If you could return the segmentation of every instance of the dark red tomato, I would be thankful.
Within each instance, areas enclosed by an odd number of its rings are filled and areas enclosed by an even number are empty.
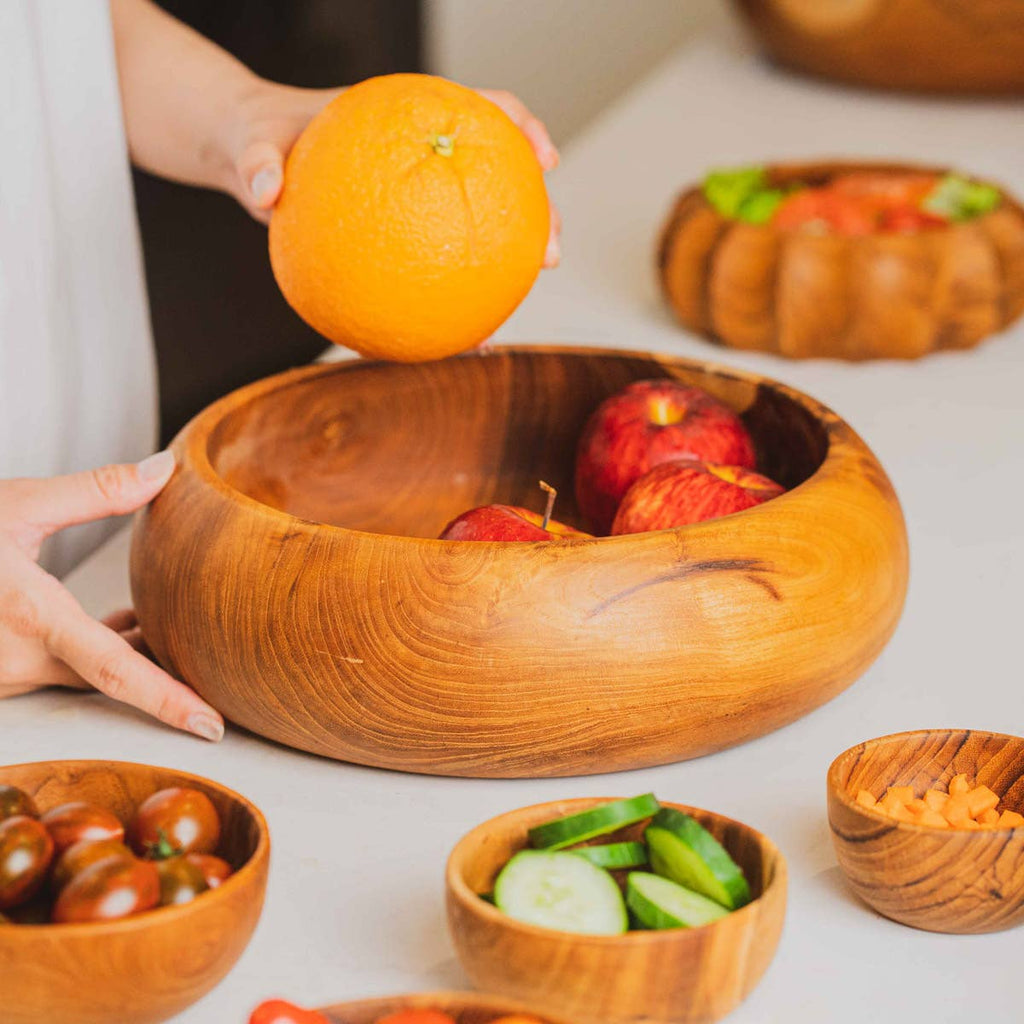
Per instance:
[[[201,869],[181,856],[155,861],[160,880],[160,902],[163,906],[184,904],[190,902],[210,888]]]
[[[51,880],[53,889],[58,892],[76,875],[93,864],[112,856],[128,861],[135,859],[134,853],[119,839],[110,838],[99,840],[84,840],[71,846],[62,853],[56,861]]]
[[[911,207],[898,207],[882,212],[880,226],[883,231],[902,233],[909,233],[949,225],[947,220],[919,208]]]
[[[45,827],[35,819],[24,816],[14,816],[0,823],[0,910],[5,910],[28,901],[42,886],[54,854],[54,844]]]
[[[14,786],[3,784],[0,788],[0,822],[14,816],[25,816],[38,819],[39,815],[36,805],[30,796]]]
[[[148,798],[139,808],[129,827],[129,843],[139,855],[161,859],[183,853],[215,853],[220,839],[220,821],[215,807],[206,795],[196,790],[176,787],[159,791]]]
[[[199,868],[205,878],[208,888],[212,889],[216,888],[233,873],[230,865],[224,859],[208,854],[189,853],[185,855],[185,860]]]
[[[331,1024],[325,1016],[316,1011],[306,1010],[282,1000],[271,1000],[263,1003],[254,1010],[249,1020],[249,1024]]]
[[[77,923],[115,920],[148,910],[158,905],[160,897],[160,882],[156,867],[153,863],[137,859],[126,861],[115,856],[98,862],[80,872],[63,888],[54,906],[53,921],[57,923]]]
[[[58,855],[71,846],[83,841],[97,841],[107,839],[124,840],[124,827],[118,818],[107,809],[83,802],[71,802],[46,811],[40,818],[52,837]]]

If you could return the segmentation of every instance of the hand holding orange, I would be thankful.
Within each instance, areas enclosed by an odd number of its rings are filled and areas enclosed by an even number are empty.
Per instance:
[[[340,94],[311,121],[288,157],[283,191],[271,219],[269,240],[272,269],[286,299],[309,324],[332,341],[372,357],[408,362],[442,358],[468,349],[488,338],[524,298],[542,268],[551,218],[541,167],[526,137],[497,105],[470,89],[433,76],[401,74],[369,79]]]

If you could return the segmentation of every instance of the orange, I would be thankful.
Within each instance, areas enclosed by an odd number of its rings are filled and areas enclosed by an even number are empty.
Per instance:
[[[408,362],[437,359],[471,348],[489,337],[525,297],[541,268],[548,236],[550,211],[541,168],[525,136],[499,107],[468,88],[433,76],[402,74],[368,79],[338,96],[311,121],[288,157],[282,194],[271,218],[269,241],[272,266],[283,295],[302,318],[330,340],[376,358]]]

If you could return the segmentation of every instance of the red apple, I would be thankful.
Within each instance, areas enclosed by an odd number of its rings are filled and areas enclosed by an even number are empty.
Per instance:
[[[475,508],[461,514],[447,526],[439,537],[443,540],[478,541],[546,541],[568,536],[585,537],[590,536],[550,518],[545,528],[543,516],[521,507],[498,504],[493,504]]]
[[[619,504],[630,486],[654,466],[677,457],[752,468],[756,465],[752,440],[740,418],[728,407],[703,390],[665,379],[634,382],[602,403],[588,421],[579,443],[576,462],[576,494],[579,510],[597,533],[608,533]]]
[[[716,464],[684,459],[659,464],[634,483],[621,502],[612,527],[612,535],[629,534],[673,528],[723,516],[752,507],[782,494],[785,489],[770,479],[745,467]]]

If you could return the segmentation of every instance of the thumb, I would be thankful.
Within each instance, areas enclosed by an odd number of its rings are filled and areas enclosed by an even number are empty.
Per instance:
[[[236,168],[242,187],[246,204],[258,210],[269,210],[276,202],[280,194],[283,183],[283,156],[281,150],[271,142],[261,141],[250,144],[236,161]]]

